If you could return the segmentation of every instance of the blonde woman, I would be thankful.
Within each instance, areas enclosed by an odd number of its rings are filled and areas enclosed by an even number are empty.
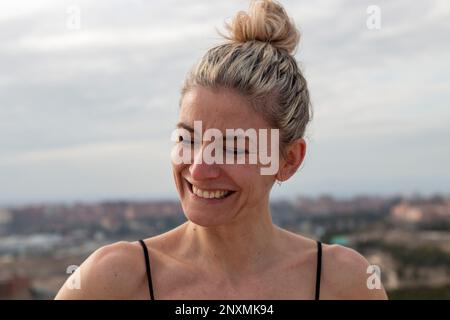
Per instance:
[[[99,248],[87,258],[56,295],[56,299],[387,299],[383,286],[370,289],[367,284],[369,262],[354,250],[338,245],[328,245],[288,231],[273,224],[269,207],[269,195],[275,182],[290,179],[304,160],[306,150],[305,129],[311,118],[310,102],[307,84],[293,56],[300,39],[300,34],[282,6],[274,1],[251,1],[248,12],[239,12],[230,24],[226,24],[229,34],[224,36],[224,42],[208,50],[188,74],[181,92],[178,126],[190,135],[180,135],[174,147],[175,155],[181,150],[196,149],[189,162],[173,161],[173,176],[187,222],[163,234],[133,242],[122,241]],[[206,149],[211,140],[197,138],[194,134],[195,121],[201,122],[202,130],[215,129],[225,134],[227,129],[278,130],[278,148],[279,154],[277,171],[272,174],[261,174],[262,163],[208,163],[200,160],[199,154]],[[250,156],[247,142],[240,150],[233,142],[232,149],[227,145],[223,152],[246,159]],[[68,289],[73,277],[79,277],[81,289]]]

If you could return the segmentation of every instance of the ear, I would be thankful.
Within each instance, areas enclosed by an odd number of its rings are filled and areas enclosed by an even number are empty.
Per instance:
[[[305,157],[306,151],[306,143],[303,138],[299,138],[287,146],[286,157],[282,159],[280,168],[275,178],[280,181],[285,181],[289,179],[298,169],[303,161]]]

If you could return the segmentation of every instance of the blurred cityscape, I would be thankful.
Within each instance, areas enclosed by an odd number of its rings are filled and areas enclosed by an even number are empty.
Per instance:
[[[318,197],[299,197],[293,200],[272,201],[271,208],[274,223],[288,230],[329,243],[338,243],[358,250],[372,263],[380,266],[382,279],[390,299],[450,299],[450,196],[438,195],[424,197],[419,195],[383,197],[362,196],[346,199],[338,199],[325,195]],[[38,204],[0,209],[0,299],[52,299],[69,275],[70,266],[78,266],[96,249],[106,244],[121,240],[132,241],[162,233],[186,221],[178,201],[112,201],[98,203]]]

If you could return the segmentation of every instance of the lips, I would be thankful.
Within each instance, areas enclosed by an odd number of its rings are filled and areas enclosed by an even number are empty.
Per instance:
[[[223,189],[201,188],[197,187],[199,186],[194,185],[191,183],[186,179],[185,180],[191,193],[192,194],[199,198],[210,200],[221,200],[227,198],[237,191],[235,191],[227,189]]]

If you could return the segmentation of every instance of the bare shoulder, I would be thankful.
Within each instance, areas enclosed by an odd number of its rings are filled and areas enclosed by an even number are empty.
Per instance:
[[[378,277],[375,281],[381,286],[368,286],[368,278],[376,276],[369,268],[370,264],[367,259],[355,250],[344,246],[334,244],[332,245],[323,244],[322,265],[321,299],[347,299],[360,300],[383,299],[387,299],[387,295]]]
[[[142,284],[145,276],[145,266],[143,262],[142,248],[138,242],[119,241],[114,243],[100,247],[91,254],[66,281],[57,294],[55,299],[126,299],[131,297]]]

